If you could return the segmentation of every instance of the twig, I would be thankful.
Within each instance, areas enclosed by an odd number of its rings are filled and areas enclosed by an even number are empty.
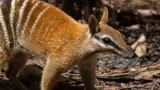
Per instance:
[[[160,81],[159,79],[155,81],[151,89],[151,90],[155,90],[155,88]]]
[[[105,67],[98,63],[96,64],[98,65],[104,70],[107,72],[111,72],[111,70]]]
[[[128,65],[128,68],[127,66],[124,72],[128,71],[131,67],[132,67],[138,62],[140,58],[138,57],[134,59],[136,60],[130,65]]]
[[[153,69],[159,67],[160,67],[160,64],[154,64],[149,67]]]
[[[10,90],[14,90],[11,88],[0,80],[1,85],[2,84]]]

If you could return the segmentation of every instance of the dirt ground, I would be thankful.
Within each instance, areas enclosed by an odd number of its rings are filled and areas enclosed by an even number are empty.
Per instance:
[[[128,3],[126,2],[120,7],[116,7],[114,8],[110,6],[113,4],[114,7],[115,2],[111,3],[112,4],[105,3],[109,0],[101,0],[104,1],[102,4],[96,4],[98,7],[93,7],[96,9],[92,12],[98,17],[101,17],[103,6],[106,6],[109,8],[109,25],[110,25],[122,33],[125,37],[127,44],[131,46],[143,35],[146,39],[141,43],[137,44],[137,47],[141,48],[145,47],[146,51],[142,49],[144,55],[140,56],[135,56],[129,59],[118,55],[106,52],[100,53],[95,54],[95,58],[97,62],[96,69],[96,86],[97,90],[160,90],[160,6],[156,8],[156,5],[160,5],[158,1],[152,2],[157,0],[146,0],[145,5],[138,6],[140,2],[136,3],[136,7],[134,6],[135,2],[134,1],[133,7],[127,7]],[[31,90],[39,90],[40,83],[42,71],[44,66],[45,66],[45,62],[40,58],[35,57],[31,56],[27,65],[22,71],[19,75],[19,79]],[[54,90],[84,90],[84,85],[80,77],[77,65],[70,70],[62,75]],[[6,64],[0,73],[0,90],[17,90],[15,86],[5,77],[5,73],[7,69],[7,65]],[[83,14],[77,19],[82,22],[86,22]],[[150,10],[154,10],[155,13],[144,12],[140,9]],[[151,3],[150,7],[146,6],[148,1]],[[55,3],[60,6],[62,2]],[[77,15],[76,13],[71,15]],[[143,44],[145,46],[139,46]],[[127,4],[126,7],[124,4]],[[118,11],[121,10],[121,12]],[[112,0],[115,1],[117,0]],[[103,5],[99,6],[98,5]]]

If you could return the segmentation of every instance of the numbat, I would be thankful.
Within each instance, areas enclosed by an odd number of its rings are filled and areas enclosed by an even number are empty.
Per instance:
[[[76,21],[62,11],[55,7],[42,1],[38,0],[0,0],[0,33],[1,41],[0,45],[1,60],[9,60],[9,68],[6,75],[13,84],[21,90],[27,90],[27,88],[17,79],[17,75],[24,66],[27,61],[28,54],[34,54],[43,57],[47,63],[44,69],[42,77],[41,86],[41,90],[52,90],[55,85],[57,80],[60,75],[68,70],[72,67],[77,64],[79,68],[80,73],[85,85],[86,90],[94,90],[95,78],[94,67],[95,65],[93,60],[88,59],[92,54],[99,51],[103,51],[112,50],[126,57],[132,57],[133,53],[131,49],[126,44],[122,36],[119,32],[108,25],[106,23],[108,19],[108,11],[106,7],[104,9],[103,15],[99,23],[94,15],[90,15],[89,19],[88,24],[82,24]]]

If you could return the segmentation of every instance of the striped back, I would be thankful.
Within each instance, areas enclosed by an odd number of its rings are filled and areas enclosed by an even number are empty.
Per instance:
[[[42,14],[40,12],[44,13],[43,12],[43,10],[46,11],[44,10],[50,6],[47,7],[47,4],[43,4],[43,3],[37,0],[3,0],[5,1],[0,1],[0,28],[2,31],[2,33],[4,37],[5,45],[8,49],[13,47],[15,44],[15,39],[16,41],[19,35],[20,37],[20,33],[21,31],[24,32],[28,24],[33,25],[32,23],[35,23],[33,22],[31,23],[29,22],[31,18],[30,18],[32,14],[36,14],[34,12],[35,10],[37,13],[37,16],[40,16],[38,17],[35,17],[37,21],[36,22],[38,21],[38,18],[40,18],[41,15],[38,15],[38,14]],[[38,11],[36,11],[36,8],[38,7],[41,6],[41,8],[37,8],[40,10]],[[34,30],[34,27],[33,28]]]
[[[27,27],[31,27],[31,31],[30,32],[34,30],[35,25],[38,21],[41,16],[45,11],[46,10],[51,6],[43,3],[45,2],[42,2],[38,0],[1,0],[0,3],[0,40],[0,55],[0,65],[2,62],[6,62],[4,61],[5,59],[8,60],[3,56],[7,53],[10,53],[11,49],[13,49],[21,40],[21,38],[24,34]],[[36,14],[35,17],[31,15]],[[31,18],[31,16],[34,17],[34,18]],[[32,20],[34,19],[34,21]],[[8,55],[10,54],[6,54]]]
[[[24,44],[28,43],[31,45],[25,45],[31,47],[32,47],[33,44],[33,48],[38,47],[38,45],[40,45],[42,49],[43,48],[50,50],[50,48],[57,47],[57,43],[59,45],[64,45],[64,43],[73,41],[74,42],[78,42],[74,40],[80,36],[83,36],[83,34],[79,29],[79,23],[70,17],[62,11],[58,9],[53,6],[39,0],[1,0],[0,3],[0,29],[1,33],[0,33],[2,42],[0,46],[4,48],[6,52],[10,53],[11,49],[20,44]],[[63,37],[63,42],[60,41],[61,37]]]
[[[0,68],[2,67],[4,63],[8,60],[7,58],[9,55],[9,48],[12,47],[13,47],[14,43],[15,39],[14,41],[15,37],[13,36],[15,36],[14,31],[11,31],[14,29],[11,29],[11,24],[9,23],[11,23],[10,19],[11,17],[9,16],[11,12],[10,13],[11,9],[11,1],[9,0],[1,0],[0,3]]]

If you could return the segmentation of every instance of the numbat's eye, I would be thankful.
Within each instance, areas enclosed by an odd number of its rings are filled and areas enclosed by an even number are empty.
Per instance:
[[[107,38],[103,38],[102,41],[103,43],[108,44],[112,42],[111,40]]]

